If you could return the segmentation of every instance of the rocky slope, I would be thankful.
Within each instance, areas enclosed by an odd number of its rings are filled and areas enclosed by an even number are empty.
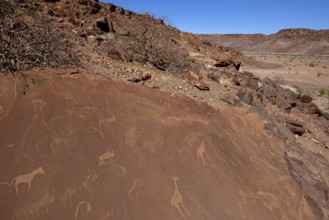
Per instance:
[[[199,35],[199,36],[212,42],[237,49],[241,51],[252,52],[264,52],[287,53],[317,54],[329,54],[329,30],[322,30],[300,29],[285,29],[273,34],[268,35],[258,34],[225,34],[221,35],[217,34],[211,35]]]
[[[274,80],[257,78],[251,73],[241,71],[240,67],[246,59],[242,54],[233,49],[216,46],[191,34],[183,33],[146,14],[140,15],[111,4],[105,4],[90,0],[68,1],[39,1],[37,8],[55,24],[55,31],[67,34],[65,40],[73,40],[79,62],[74,69],[33,68],[28,71],[18,71],[0,75],[0,171],[1,219],[215,219],[219,217],[227,219],[328,219],[329,213],[328,201],[329,129],[329,115],[318,108],[309,96],[303,96],[281,87]],[[58,62],[59,66],[65,66],[63,62]]]

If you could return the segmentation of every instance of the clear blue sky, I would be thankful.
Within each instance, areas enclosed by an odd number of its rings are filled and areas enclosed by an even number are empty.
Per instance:
[[[99,0],[103,2],[109,2],[138,13],[142,13],[147,12],[161,16],[164,15],[169,15],[173,25],[183,31],[195,33],[261,33],[268,34],[277,32],[281,29],[292,28],[329,29],[329,0],[236,0],[232,1],[228,0],[225,1],[217,0],[189,1],[185,0]]]

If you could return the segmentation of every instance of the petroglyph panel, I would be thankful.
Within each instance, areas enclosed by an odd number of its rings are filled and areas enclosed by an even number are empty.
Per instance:
[[[40,72],[29,71],[33,77],[40,82],[28,90],[26,95],[14,92],[17,78],[0,75],[0,104],[3,108],[0,119],[0,219],[22,219],[26,220],[43,219],[51,220],[66,219],[118,219],[122,220],[137,219],[206,220],[210,219],[261,220],[296,219],[300,220],[321,219],[321,213],[305,199],[299,186],[290,175],[285,161],[283,148],[262,129],[263,123],[261,119],[233,109],[214,109],[204,104],[182,97],[173,97],[147,88],[122,84],[97,76],[78,74],[67,76],[55,74],[56,70],[49,71],[45,69]],[[322,195],[324,201],[328,196],[323,189]]]

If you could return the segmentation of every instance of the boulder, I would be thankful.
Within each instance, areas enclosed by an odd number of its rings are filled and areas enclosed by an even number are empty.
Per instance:
[[[298,135],[301,136],[306,132],[306,130],[303,125],[303,124],[295,120],[288,119],[286,123],[287,128],[293,133]]]
[[[234,77],[232,80],[233,85],[238,86],[240,86],[241,85],[239,80],[237,79],[239,78]]]
[[[241,101],[248,105],[251,105],[253,102],[253,94],[251,92],[244,88],[240,88],[237,94],[237,95]]]
[[[229,60],[222,60],[213,65],[216,67],[227,67],[233,63]]]
[[[196,79],[196,77],[189,72],[184,72],[186,73],[181,74],[181,78],[186,81],[191,85],[199,89],[200,90],[205,90],[205,91],[209,90],[209,86],[207,84],[200,80]]]
[[[320,110],[319,110],[318,106],[313,103],[307,103],[299,102],[301,103],[297,103],[296,107],[301,111],[308,114],[320,114]]]
[[[207,76],[207,78],[213,81],[218,82],[219,82],[219,80],[217,76],[213,73],[208,73]]]
[[[291,103],[285,99],[281,98],[282,97],[277,97],[275,101],[276,105],[281,109],[285,111],[287,111],[291,109],[293,107]]]
[[[136,83],[149,80],[150,78],[151,80],[151,74],[143,72],[138,72],[135,74],[130,78],[127,80],[135,83]]]
[[[248,78],[247,85],[250,89],[254,90],[258,90],[258,86],[259,78],[254,76],[249,76]]]
[[[110,21],[109,21],[108,17],[101,17],[96,20],[96,28],[98,28],[103,32],[110,32],[114,33],[115,32],[113,26],[112,22]]]
[[[220,99],[223,101],[233,106],[236,106],[240,103],[238,99],[232,96],[232,95],[227,94],[225,95]]]
[[[306,103],[310,103],[314,100],[313,99],[311,96],[307,95],[303,95],[300,97],[301,101],[301,102]]]
[[[319,114],[325,118],[325,119],[329,120],[329,113],[322,110],[319,110]]]

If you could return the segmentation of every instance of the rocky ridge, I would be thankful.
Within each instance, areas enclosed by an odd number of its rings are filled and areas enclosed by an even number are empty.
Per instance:
[[[198,35],[203,39],[208,40],[213,43],[217,43],[223,45],[227,47],[231,47],[241,51],[250,52],[284,53],[291,53],[314,54],[329,54],[329,30],[319,30],[305,29],[299,28],[301,29],[285,29],[273,34],[268,35],[260,34],[224,34],[202,35]]]

